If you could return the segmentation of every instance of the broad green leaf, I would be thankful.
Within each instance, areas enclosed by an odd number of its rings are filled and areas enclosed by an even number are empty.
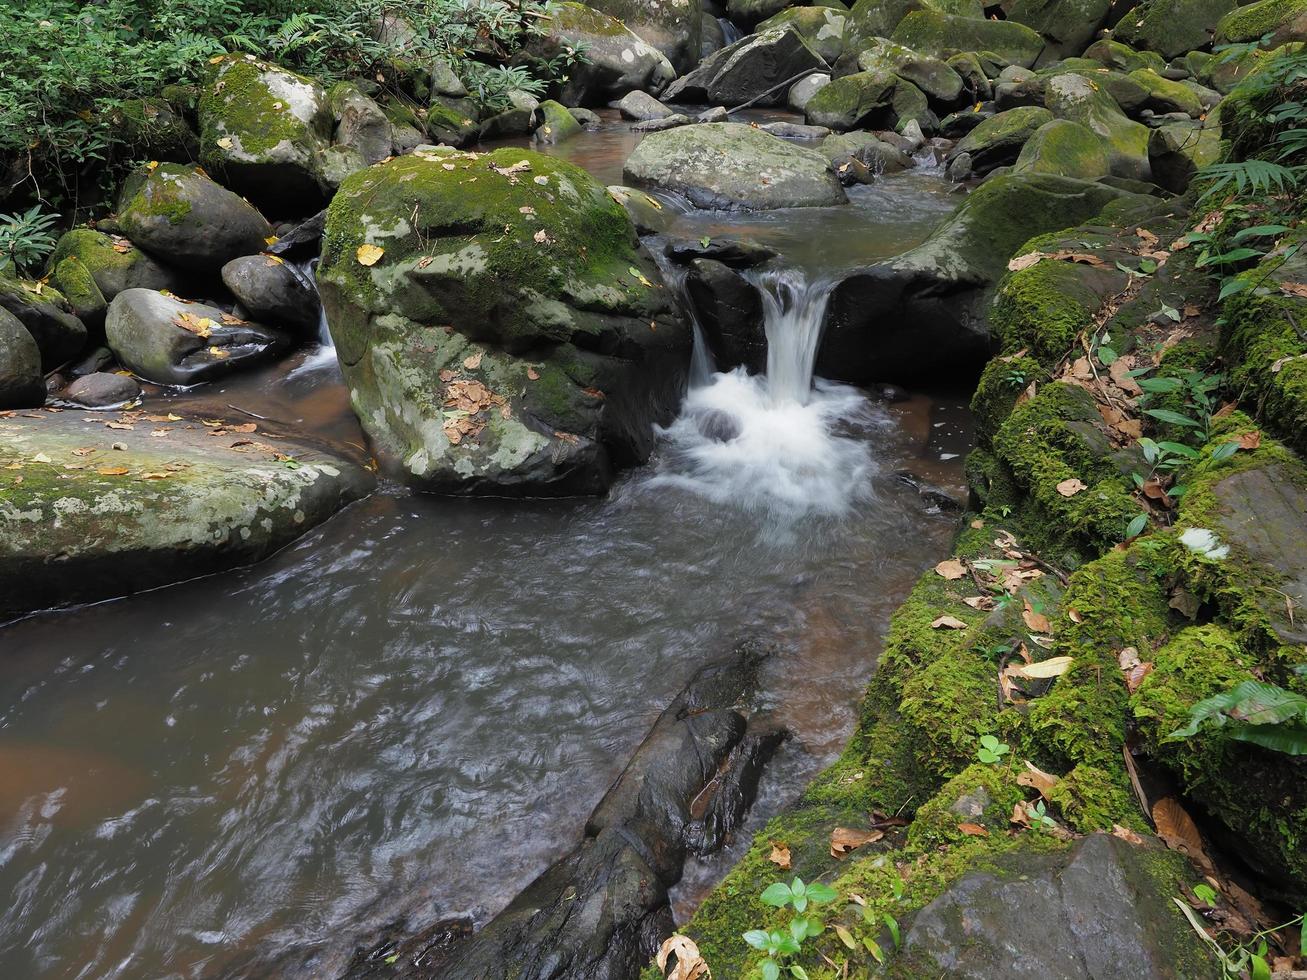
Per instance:
[[[765,904],[783,908],[791,899],[792,895],[790,887],[781,881],[768,886],[760,896],[760,900]]]
[[[1202,428],[1201,423],[1190,417],[1167,409],[1148,409],[1143,413],[1166,423],[1196,428]]]
[[[1129,524],[1126,529],[1125,535],[1127,539],[1136,537],[1142,533],[1147,525],[1148,518],[1146,513],[1141,513],[1134,518]]]
[[[809,976],[806,971],[802,966],[793,963],[789,968],[792,975],[797,980],[809,980]]]
[[[1179,378],[1164,377],[1162,378],[1143,378],[1137,379],[1137,384],[1145,391],[1151,393],[1171,393],[1179,390],[1183,387],[1183,383]]]
[[[852,950],[856,949],[856,944],[850,932],[844,926],[836,924],[834,927],[836,934],[840,940],[848,949]]]
[[[766,959],[761,966],[761,972],[764,980],[779,980],[780,972],[779,965],[772,959]]]
[[[883,913],[883,920],[891,935],[891,937],[896,948],[901,945],[901,933],[900,926],[896,918],[888,913]]]
[[[1251,976],[1251,980],[1271,980],[1272,975],[1270,967],[1262,955],[1253,954],[1250,958]]]
[[[1182,318],[1181,313],[1175,308],[1168,305],[1162,301],[1159,312],[1174,322],[1180,322]]]
[[[1097,356],[1100,362],[1105,366],[1109,367],[1118,359],[1119,355],[1113,348],[1100,345],[1097,350]]]
[[[1194,460],[1200,456],[1200,452],[1192,447],[1181,443],[1166,441],[1157,443],[1158,447],[1169,453],[1186,457]]]
[[[762,930],[751,930],[743,934],[744,941],[750,946],[757,949],[764,949],[768,943],[768,933]]]
[[[885,961],[885,956],[880,946],[874,940],[869,937],[863,937],[863,943],[868,951],[877,962],[883,964]]]
[[[1218,300],[1223,300],[1228,297],[1242,292],[1252,285],[1251,281],[1243,278],[1230,278],[1223,283],[1218,295]]]
[[[1223,443],[1216,448],[1211,454],[1209,458],[1212,462],[1220,462],[1232,456],[1239,450],[1240,446],[1239,441],[1236,440]]]
[[[814,904],[826,904],[835,900],[838,896],[838,892],[830,886],[821,882],[815,882],[807,886],[807,896]]]
[[[1277,224],[1267,224],[1243,229],[1235,234],[1232,239],[1236,244],[1249,238],[1264,237],[1270,235],[1277,235],[1291,230],[1288,226]]]

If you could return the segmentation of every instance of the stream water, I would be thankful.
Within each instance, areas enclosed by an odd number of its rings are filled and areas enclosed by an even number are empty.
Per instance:
[[[895,405],[874,404],[853,388],[808,380],[827,287],[844,267],[915,245],[954,201],[934,176],[912,173],[855,193],[852,207],[754,215],[686,214],[686,227],[765,242],[783,252],[782,270],[756,274],[768,308],[769,374],[716,373],[696,383],[654,462],[626,476],[606,499],[522,502],[428,498],[389,484],[261,565],[95,606],[33,617],[0,629],[0,890],[0,977],[191,977],[231,975],[232,964],[302,945],[345,955],[358,937],[403,915],[413,927],[463,912],[482,922],[579,838],[583,821],[659,712],[697,667],[747,637],[771,644],[762,705],[795,733],[770,769],[754,823],[792,797],[846,738],[892,611],[921,570],[940,557],[954,525],[894,477],[902,468],[955,490],[971,432],[962,396],[923,392]],[[352,452],[363,443],[329,354],[312,348],[281,364],[169,399],[213,412],[231,405],[292,422]],[[614,156],[636,137],[616,123],[559,149],[611,183]],[[724,856],[692,867],[677,898],[683,915],[726,865]],[[726,443],[705,435],[705,418],[727,418],[738,436]]]

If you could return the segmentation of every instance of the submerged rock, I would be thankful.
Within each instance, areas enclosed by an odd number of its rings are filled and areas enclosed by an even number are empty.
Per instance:
[[[553,494],[601,491],[619,468],[644,459],[653,446],[653,422],[667,422],[674,412],[688,366],[691,337],[653,263],[638,252],[635,232],[624,210],[591,176],[574,165],[525,150],[506,148],[488,154],[422,153],[398,159],[349,177],[330,206],[318,285],[353,405],[381,457],[418,488],[454,493]]]
[[[153,438],[154,424],[128,424],[112,429],[75,411],[35,418],[15,417],[0,422],[0,619],[55,606],[106,599],[257,561],[273,553],[372,488],[374,480],[364,468],[292,438],[278,438],[275,445],[231,446],[242,438],[216,439],[196,418],[165,426],[167,437]]]
[[[723,123],[692,126],[647,137],[625,162],[625,179],[637,185],[657,187],[685,195],[695,207],[715,209],[765,209],[845,204],[847,199],[825,156],[743,124]]]

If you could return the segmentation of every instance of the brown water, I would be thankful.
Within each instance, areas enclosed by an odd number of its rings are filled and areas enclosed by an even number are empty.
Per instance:
[[[606,499],[541,502],[465,501],[419,496],[389,485],[259,566],[69,612],[33,617],[0,630],[0,891],[0,977],[189,977],[221,974],[232,961],[303,944],[346,953],[358,936],[405,913],[413,926],[465,911],[483,921],[578,839],[583,821],[656,715],[698,666],[748,636],[773,643],[762,704],[796,732],[769,774],[763,803],[772,811],[840,749],[893,609],[918,573],[942,556],[954,525],[891,477],[903,467],[957,489],[970,432],[963,402],[954,395],[921,393],[897,406],[863,406],[841,425],[867,458],[859,491],[842,513],[786,516],[697,492],[674,452],[627,476]],[[690,216],[685,220],[776,242],[797,236],[806,261],[840,267],[853,254],[890,254],[922,239],[948,199],[929,177],[907,176],[873,189],[866,200],[825,219],[850,230],[848,240],[820,236],[822,215],[806,214],[802,233],[782,216]],[[182,396],[194,404],[236,407],[301,425],[343,445],[363,445],[334,369],[292,373],[292,362]],[[608,167],[623,127],[593,137],[596,171]],[[690,869],[686,903],[721,871],[721,861]],[[566,150],[587,166],[586,141]]]

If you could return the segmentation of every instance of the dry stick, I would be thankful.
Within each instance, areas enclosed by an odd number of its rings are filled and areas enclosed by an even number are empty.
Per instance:
[[[808,69],[792,77],[775,85],[749,100],[726,111],[728,115],[738,112],[750,107],[769,95],[784,87],[792,84],[812,74],[816,73],[816,69]]]
[[[227,408],[249,417],[262,421],[277,422],[281,424],[286,424],[280,420],[257,414],[228,403]]]

